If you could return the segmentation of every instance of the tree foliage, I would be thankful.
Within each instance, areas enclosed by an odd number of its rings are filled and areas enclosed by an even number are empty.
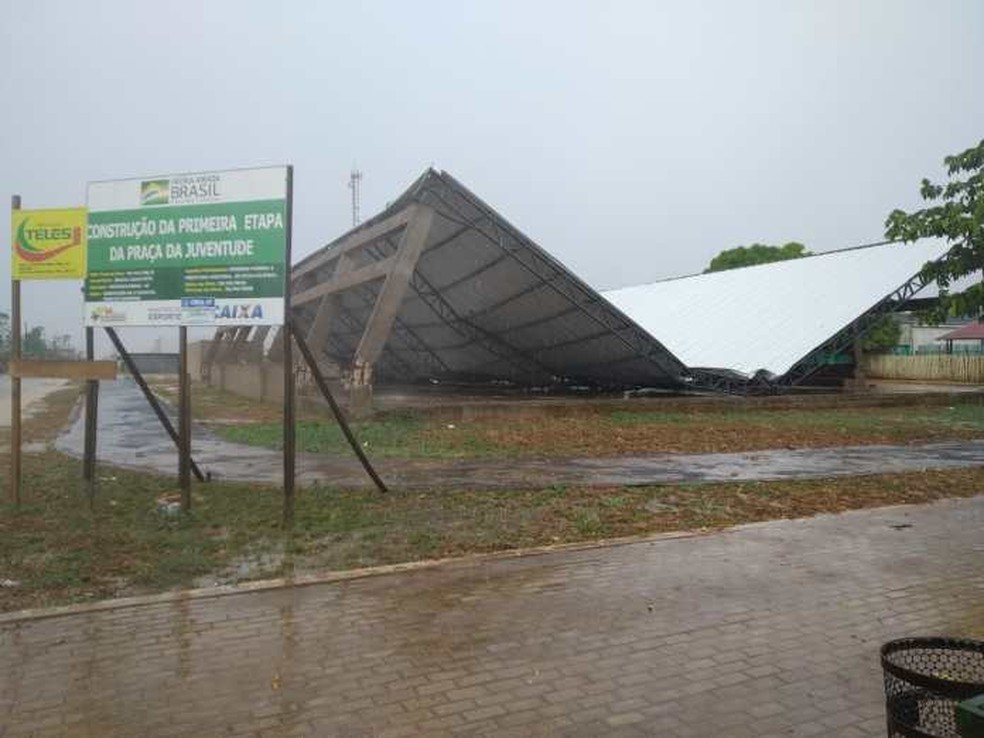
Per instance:
[[[44,328],[40,326],[36,326],[31,328],[24,334],[21,351],[24,356],[33,357],[40,357],[44,356],[48,349],[48,345],[44,335]]]
[[[882,315],[869,329],[865,335],[862,344],[863,350],[873,352],[886,351],[898,345],[901,337],[902,329],[897,319],[891,315]]]
[[[938,262],[927,264],[921,272],[925,279],[936,282],[940,296],[939,306],[926,316],[933,322],[941,322],[949,315],[977,315],[984,312],[984,284],[979,282],[958,293],[951,293],[951,284],[957,280],[981,270],[984,265],[984,139],[977,146],[944,158],[948,181],[944,184],[937,184],[923,178],[920,190],[922,198],[933,205],[910,213],[895,209],[886,220],[886,235],[889,239],[910,242],[927,237],[945,238],[951,247],[946,257]]]
[[[716,272],[754,265],[799,258],[810,254],[803,244],[796,242],[788,242],[781,246],[771,246],[759,243],[755,243],[748,247],[742,246],[724,250],[712,259],[704,273]]]

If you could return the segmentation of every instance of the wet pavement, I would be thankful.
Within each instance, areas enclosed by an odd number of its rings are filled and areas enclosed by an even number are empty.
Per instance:
[[[28,417],[38,401],[48,394],[60,388],[66,384],[66,380],[56,379],[21,379],[21,388],[22,417]],[[11,422],[11,379],[9,375],[0,375],[0,426],[9,426]]]
[[[704,481],[715,482],[809,478],[966,467],[984,465],[984,440],[898,446],[864,446],[833,448],[784,449],[722,454],[661,454],[631,457],[460,461],[403,460],[374,460],[382,477],[394,488],[510,488],[552,485],[632,485]],[[113,464],[176,474],[177,452],[134,383],[126,378],[101,384],[98,458]],[[223,441],[203,427],[193,429],[193,454],[199,465],[216,479],[281,483],[281,452]],[[371,485],[358,463],[349,456],[298,454],[298,483],[358,487]],[[83,445],[83,420],[80,416],[56,443],[58,449],[80,457]]]
[[[175,597],[171,600],[39,619],[0,615],[0,735],[13,736],[389,736],[485,735],[490,736],[880,736],[885,734],[878,647],[888,638],[935,634],[984,638],[984,496],[919,506],[889,508],[747,526],[719,533],[519,557],[463,561],[400,574],[215,597]]]

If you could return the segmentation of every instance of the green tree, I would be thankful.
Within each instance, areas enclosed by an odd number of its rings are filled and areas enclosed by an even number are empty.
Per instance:
[[[36,326],[31,328],[24,334],[22,348],[22,354],[26,356],[41,357],[45,355],[48,347],[44,335],[44,328],[40,326]]]
[[[937,284],[940,297],[937,307],[923,317],[932,322],[941,322],[949,315],[978,315],[984,313],[984,284],[979,282],[957,293],[950,292],[952,282],[981,270],[984,265],[984,139],[977,146],[944,158],[947,175],[946,184],[937,184],[923,178],[920,190],[922,198],[933,205],[909,213],[896,209],[886,219],[886,237],[908,243],[924,237],[944,238],[951,247],[945,259],[926,265],[921,272],[924,278]]]
[[[742,246],[724,250],[712,259],[704,273],[714,272],[761,264],[800,258],[811,254],[802,243],[794,242],[789,242],[781,246],[771,246],[759,243],[755,243],[748,247]]]
[[[882,315],[869,329],[865,335],[862,344],[863,350],[871,352],[884,351],[893,348],[899,344],[902,330],[898,321],[893,315]]]

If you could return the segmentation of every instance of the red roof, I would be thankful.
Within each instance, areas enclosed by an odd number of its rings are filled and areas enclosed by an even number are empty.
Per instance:
[[[964,340],[977,339],[984,340],[984,323],[975,321],[952,331],[941,336],[936,340]]]

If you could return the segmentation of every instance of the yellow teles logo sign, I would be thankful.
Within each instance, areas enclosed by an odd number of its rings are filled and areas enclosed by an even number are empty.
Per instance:
[[[23,210],[12,210],[11,244],[12,278],[21,280],[42,279],[78,279],[85,276],[87,232],[86,209],[81,208],[71,209]]]

